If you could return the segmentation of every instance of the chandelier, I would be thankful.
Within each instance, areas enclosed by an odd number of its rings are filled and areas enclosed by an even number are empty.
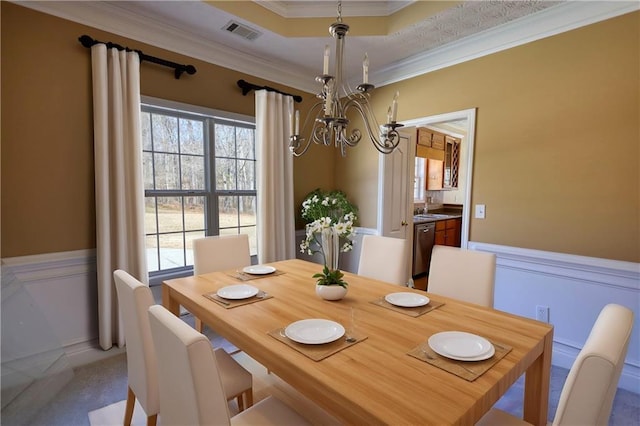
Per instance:
[[[306,132],[313,119],[310,135],[306,139],[300,135],[300,110],[295,110],[295,125],[293,113],[290,117],[290,139],[289,148],[294,156],[300,156],[306,153],[312,141],[319,145],[339,147],[342,157],[346,156],[346,148],[356,146],[362,138],[362,132],[358,129],[350,129],[347,114],[351,109],[357,111],[362,118],[367,133],[375,148],[383,154],[389,154],[397,147],[400,139],[396,129],[404,125],[396,123],[399,92],[396,92],[387,114],[387,123],[382,126],[382,131],[373,113],[369,101],[370,96],[375,86],[368,82],[369,62],[366,52],[363,61],[363,82],[353,91],[343,79],[343,72],[345,49],[345,40],[350,26],[342,22],[341,9],[342,2],[338,2],[337,19],[329,28],[329,32],[335,39],[334,75],[329,75],[329,64],[330,50],[329,45],[325,45],[322,75],[316,76],[316,81],[322,84],[321,91],[316,95],[319,101],[313,105],[301,128]]]

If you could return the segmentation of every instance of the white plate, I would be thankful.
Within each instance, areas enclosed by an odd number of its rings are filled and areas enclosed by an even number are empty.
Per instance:
[[[430,300],[428,297],[416,293],[408,292],[398,292],[385,295],[385,300],[389,303],[397,306],[404,307],[414,307],[423,306],[428,304]]]
[[[248,266],[243,268],[242,271],[249,274],[257,275],[261,275],[270,274],[276,271],[275,267],[264,265],[255,265],[253,266]]]
[[[331,342],[336,340],[343,336],[345,332],[344,326],[336,322],[324,319],[305,319],[293,323],[287,326],[284,331],[286,336],[290,339],[296,342],[306,344],[322,344]]]
[[[443,332],[432,335],[428,340],[429,347],[440,355],[456,360],[469,361],[478,361],[487,359],[494,355],[495,349],[491,343],[485,338],[470,333],[462,332],[453,331],[449,332]]]
[[[227,299],[246,299],[255,296],[259,291],[259,289],[253,286],[245,284],[237,284],[223,287],[218,290],[216,294],[220,297]]]

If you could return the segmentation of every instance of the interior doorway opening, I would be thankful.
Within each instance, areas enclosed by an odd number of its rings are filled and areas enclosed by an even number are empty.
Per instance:
[[[407,127],[429,127],[457,135],[462,138],[460,156],[460,185],[463,189],[456,194],[454,199],[450,200],[444,195],[448,192],[443,190],[443,201],[463,205],[461,231],[460,239],[462,248],[468,248],[471,213],[471,201],[473,166],[475,136],[476,108],[464,110],[407,120],[401,122]],[[414,176],[413,170],[404,177],[408,181],[413,182]],[[412,193],[409,197],[413,197],[413,185],[408,185]],[[415,162],[415,157],[411,160]],[[412,216],[408,219],[412,221]]]

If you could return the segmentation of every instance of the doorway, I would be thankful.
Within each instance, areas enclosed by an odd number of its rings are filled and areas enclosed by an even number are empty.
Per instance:
[[[403,121],[401,122],[406,128],[427,126],[432,127],[442,126],[442,129],[454,126],[461,129],[464,133],[463,146],[461,150],[460,163],[464,170],[464,175],[460,182],[465,186],[461,195],[463,206],[460,243],[462,248],[468,248],[471,213],[471,198],[475,134],[476,108],[458,111]],[[379,178],[379,189],[390,185],[389,180],[393,178],[385,173],[385,169],[381,167]],[[414,170],[411,166],[403,168],[405,175],[403,179],[407,182],[413,182],[413,174]],[[379,209],[379,225],[386,222],[388,218],[384,217],[390,213],[384,209]],[[406,188],[408,198],[413,199],[413,184],[408,184]],[[406,220],[409,224],[413,225],[413,218],[412,211],[408,211]],[[414,148],[411,152],[415,152],[415,142],[412,141]],[[415,161],[410,154],[409,161]]]

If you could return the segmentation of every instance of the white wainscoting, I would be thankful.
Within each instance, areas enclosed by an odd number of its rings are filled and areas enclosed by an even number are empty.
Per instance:
[[[48,327],[56,336],[60,346],[65,352],[71,367],[81,365],[120,353],[123,349],[104,351],[98,348],[96,265],[95,250],[80,250],[74,251],[2,259],[4,270],[3,274],[13,274],[20,285],[24,287],[32,302],[40,311],[48,321]],[[49,340],[42,349],[42,353],[52,350]],[[10,322],[11,318],[6,318],[3,312],[2,320]],[[36,340],[37,336],[21,336],[20,339],[32,337]],[[34,353],[25,355],[39,355]]]
[[[471,249],[495,253],[497,258],[496,282],[494,308],[522,316],[535,318],[536,305],[549,306],[550,322],[554,327],[553,364],[570,369],[577,354],[582,347],[601,309],[608,303],[620,304],[633,310],[635,317],[634,327],[625,364],[620,381],[620,387],[640,394],[640,264],[634,263],[503,246],[473,242],[467,246]]]
[[[620,384],[623,388],[640,394],[640,264],[487,244],[470,241],[468,248],[495,253],[497,257],[495,308],[534,319],[536,305],[548,306],[550,310],[550,321],[554,326],[554,365],[570,368],[578,352],[584,343],[599,312],[606,303],[617,303],[628,307],[635,312],[634,330]],[[3,259],[4,264],[23,284],[49,321],[72,365],[79,365],[121,352],[121,348],[101,351],[97,344],[97,304],[95,262],[94,250],[78,251]],[[358,228],[353,252],[341,254],[341,269],[352,272],[357,271],[362,235],[378,233],[374,229]],[[304,237],[304,232],[299,230],[296,234],[297,245]],[[321,262],[301,253],[297,249],[299,258]]]

